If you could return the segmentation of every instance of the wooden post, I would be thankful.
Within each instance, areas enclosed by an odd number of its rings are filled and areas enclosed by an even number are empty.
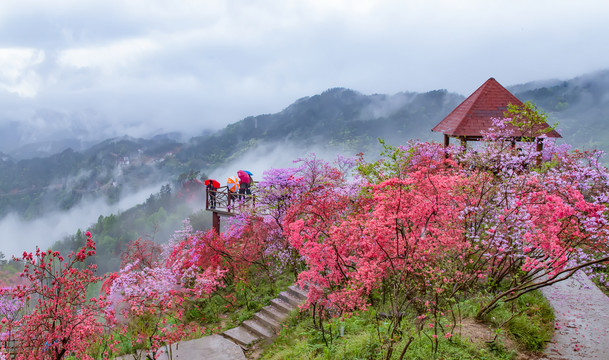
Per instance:
[[[446,134],[444,134],[444,147],[448,147],[450,144],[450,137]]]
[[[465,136],[462,136],[461,138],[460,136],[461,146],[463,148],[463,152],[465,152],[467,148],[467,141]]]
[[[215,230],[216,234],[220,234],[220,215],[217,213],[219,212],[214,211],[213,213],[213,217],[212,221],[213,229]]]

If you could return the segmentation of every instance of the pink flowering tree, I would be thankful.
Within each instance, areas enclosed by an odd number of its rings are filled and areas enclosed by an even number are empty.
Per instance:
[[[187,335],[189,330],[180,322],[183,312],[181,305],[184,299],[177,290],[177,285],[175,277],[168,269],[160,267],[139,267],[139,261],[127,265],[109,279],[104,288],[109,299],[113,304],[112,308],[115,313],[117,336],[125,349],[126,341],[132,350],[140,349],[144,351],[134,354],[137,358],[144,356],[151,359],[157,358],[164,350],[163,346],[179,341],[183,337]]]
[[[285,223],[289,224],[294,217],[294,207],[302,207],[315,200],[313,194],[321,195],[325,189],[332,189],[338,193],[345,194],[349,193],[354,194],[359,191],[359,183],[346,180],[356,164],[355,159],[338,156],[333,164],[319,158],[314,153],[305,158],[300,158],[294,161],[297,166],[292,168],[270,169],[264,172],[262,179],[256,186],[256,206],[248,213],[244,213],[235,219],[235,226],[228,232],[240,237],[246,234],[241,231],[248,229],[250,238],[253,229],[265,228],[265,231],[257,231],[258,238],[257,242],[261,244],[271,270],[277,272],[291,271],[296,275],[302,268],[301,256],[288,241],[286,234]]]
[[[294,208],[295,218],[289,225],[290,242],[306,260],[307,269],[298,276],[301,284],[310,286],[307,303],[317,315],[319,328],[323,328],[322,321],[325,317],[367,308],[371,294],[380,289],[391,304],[389,316],[394,320],[393,331],[397,332],[407,306],[425,307],[424,297],[435,291],[439,291],[447,274],[439,270],[437,264],[445,263],[452,253],[447,251],[452,246],[458,249],[457,241],[463,233],[453,212],[464,196],[457,190],[463,186],[464,180],[438,163],[436,171],[425,167],[401,179],[394,177],[363,190],[362,195],[355,198],[329,188],[319,189],[311,194],[308,202],[302,202]],[[385,171],[400,168],[400,164],[387,165]],[[382,173],[378,171],[372,175],[377,178]]]
[[[196,255],[192,252],[187,255],[183,239],[193,236],[181,231],[178,237],[183,240],[174,239],[166,251],[162,252],[158,245],[150,241],[137,240],[127,247],[125,259],[132,259],[132,262],[126,261],[119,271],[110,275],[101,288],[110,302],[116,324],[115,329],[118,333],[109,340],[119,339],[123,350],[136,351],[133,356],[137,358],[145,357],[151,359],[158,358],[163,352],[171,350],[173,344],[185,338],[205,331],[205,329],[184,321],[184,315],[188,302],[207,297],[219,287],[223,286],[221,279],[224,271],[217,268],[205,267],[194,259]]]
[[[137,240],[127,243],[121,255],[121,263],[120,268],[123,268],[127,265],[137,263],[137,265],[140,269],[147,268],[152,268],[158,265],[161,260],[161,256],[163,252],[163,247],[159,244],[151,240],[139,238]]]
[[[91,234],[87,232],[87,243],[78,252],[72,253],[65,258],[57,252],[36,250],[36,253],[25,253],[17,260],[25,264],[22,276],[25,280],[24,284],[9,288],[0,289],[0,296],[2,304],[2,317],[0,326],[2,334],[0,340],[4,349],[14,359],[62,359],[69,355],[74,355],[84,359],[92,358],[87,350],[98,340],[98,335],[102,333],[106,324],[100,320],[105,313],[106,301],[104,296],[94,297],[87,296],[87,287],[101,280],[95,273],[96,265],[84,265],[87,259],[95,254],[95,244],[91,238]]]

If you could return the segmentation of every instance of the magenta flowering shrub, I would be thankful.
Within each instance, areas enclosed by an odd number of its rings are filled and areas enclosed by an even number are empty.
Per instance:
[[[119,337],[121,342],[129,341],[132,349],[143,349],[145,355],[156,359],[163,351],[163,346],[173,344],[188,336],[206,330],[193,324],[189,324],[183,321],[187,302],[208,297],[216,289],[223,286],[221,279],[224,271],[218,268],[209,269],[195,259],[196,253],[192,247],[184,248],[185,239],[192,239],[194,235],[182,230],[176,233],[170,244],[163,252],[155,242],[138,239],[127,246],[124,259],[131,259],[132,262],[125,261],[121,269],[107,278],[102,288],[109,301],[109,312],[113,313],[114,329],[123,337]],[[185,230],[191,230],[187,221]]]
[[[73,354],[83,359],[92,359],[88,351],[91,345],[99,341],[98,335],[104,331],[106,323],[100,320],[106,314],[105,310],[107,303],[104,296],[94,297],[87,296],[87,286],[100,280],[95,274],[95,265],[85,265],[87,259],[95,253],[95,244],[91,238],[91,234],[87,232],[87,244],[76,253],[72,253],[65,258],[57,252],[36,250],[35,254],[25,252],[19,260],[25,264],[22,274],[24,283],[11,288],[0,289],[0,297],[2,304],[2,318],[0,322],[0,343],[6,354],[15,359],[60,359],[69,354]]]
[[[223,236],[232,243],[237,243],[247,241],[249,247],[256,250],[259,264],[263,265],[269,276],[273,277],[280,272],[291,271],[296,275],[302,267],[301,255],[292,247],[287,239],[285,225],[293,215],[290,209],[298,204],[308,201],[312,193],[322,193],[326,188],[334,192],[353,197],[359,193],[361,180],[355,179],[349,179],[350,172],[356,165],[356,159],[339,156],[333,165],[319,158],[315,154],[311,154],[307,157],[295,160],[295,167],[291,168],[273,169],[266,170],[262,176],[262,180],[257,183],[255,189],[256,201],[253,207],[245,208],[237,215],[229,219],[229,228]]]

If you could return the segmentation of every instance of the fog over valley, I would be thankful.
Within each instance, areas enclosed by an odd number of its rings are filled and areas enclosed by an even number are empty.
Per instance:
[[[609,49],[602,46],[609,31],[609,5],[603,0],[577,2],[558,0],[551,3],[520,0],[505,2],[488,2],[473,0],[406,1],[384,0],[269,2],[230,1],[170,2],[158,0],[127,2],[113,0],[63,1],[2,1],[0,11],[0,152],[9,152],[28,143],[73,139],[89,144],[117,136],[147,137],[177,131],[189,138],[208,130],[218,130],[235,121],[250,115],[279,112],[295,100],[335,87],[346,87],[367,94],[395,94],[403,91],[426,92],[440,88],[466,96],[492,75],[505,86],[546,79],[564,80],[606,68],[609,63]]]
[[[148,186],[132,194],[125,194],[117,204],[108,204],[106,200],[102,198],[84,202],[66,211],[56,210],[44,215],[43,217],[28,221],[22,219],[19,215],[12,213],[0,219],[0,251],[8,258],[21,255],[23,251],[34,251],[37,246],[41,249],[45,249],[66,236],[74,234],[79,229],[84,230],[97,221],[100,215],[105,216],[125,210],[143,202],[153,193],[157,192],[162,184],[157,184]]]

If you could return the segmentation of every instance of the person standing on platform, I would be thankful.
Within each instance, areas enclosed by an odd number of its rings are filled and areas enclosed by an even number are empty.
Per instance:
[[[219,184],[216,180],[209,179],[204,182],[207,186],[207,188],[209,196],[209,203],[210,209],[215,209],[216,207],[216,199],[217,185],[219,188]]]
[[[248,173],[243,170],[239,170],[237,173],[239,180],[240,178],[239,186],[239,190],[240,198],[244,198],[246,196],[244,195],[249,195],[251,194],[250,185],[251,181],[251,177]]]

